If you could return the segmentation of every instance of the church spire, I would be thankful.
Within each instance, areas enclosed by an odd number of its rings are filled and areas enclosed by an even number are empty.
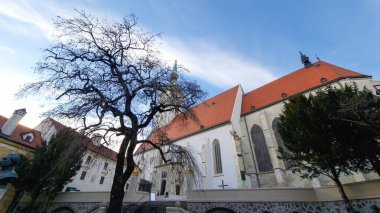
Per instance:
[[[177,84],[178,78],[179,77],[177,67],[177,60],[175,60],[172,71],[170,75],[170,83],[173,84]]]
[[[166,88],[164,92],[159,94],[158,99],[158,100],[160,104],[168,105],[179,105],[183,106],[184,104],[184,97],[181,88],[178,84],[178,77],[179,79],[177,61],[176,59],[175,61],[169,77],[169,83]],[[179,114],[179,110],[174,109],[172,110],[163,112],[156,114],[157,122],[158,126],[161,127],[167,125]]]

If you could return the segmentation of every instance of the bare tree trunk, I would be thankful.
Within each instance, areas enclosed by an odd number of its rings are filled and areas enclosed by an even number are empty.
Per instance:
[[[333,180],[336,184],[341,195],[341,196],[343,199],[346,209],[348,213],[355,213],[355,212],[350,201],[347,196],[339,179],[339,175],[336,172],[334,168],[332,172],[333,176]]]
[[[121,213],[122,209],[122,205],[124,196],[124,187],[126,182],[129,178],[133,171],[133,165],[128,165],[126,170],[125,173],[118,174],[114,176],[114,180],[111,191],[110,200],[109,206],[107,210],[108,213]],[[123,175],[127,175],[127,178],[124,178]]]
[[[117,155],[117,159],[114,178],[111,190],[109,206],[107,210],[108,213],[121,213],[122,211],[122,206],[124,195],[124,187],[127,180],[128,180],[132,173],[134,168],[133,161],[134,160],[127,160],[127,167],[125,172],[123,172],[123,170],[125,159],[125,153],[126,153],[129,142],[130,137],[125,137],[120,147],[119,152]],[[128,149],[132,148],[130,146]]]
[[[115,172],[111,190],[109,207],[108,208],[107,212],[110,213],[121,213],[122,203],[124,197],[124,193],[123,172],[123,168],[125,156],[126,149],[128,142],[126,137],[125,137],[120,147],[119,152],[117,155],[117,158]]]
[[[121,213],[121,209],[124,196],[124,185],[122,179],[122,174],[115,174],[114,179],[112,186],[109,206],[107,210],[108,213]]]

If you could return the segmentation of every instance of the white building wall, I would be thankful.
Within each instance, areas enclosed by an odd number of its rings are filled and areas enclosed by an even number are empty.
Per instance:
[[[116,162],[91,151],[87,150],[83,158],[81,167],[73,178],[72,182],[67,184],[63,190],[64,192],[67,187],[73,187],[80,191],[85,192],[94,192],[111,191],[112,183],[113,183],[114,171],[116,166]],[[91,156],[91,161],[87,165],[86,160],[88,156]],[[86,174],[83,180],[81,180],[81,175],[84,170]],[[100,184],[101,177],[104,177],[104,181],[103,184]],[[107,169],[104,169],[104,165],[107,161],[108,164]]]
[[[260,173],[259,177],[260,187],[274,187],[278,186],[297,187],[309,187],[313,186],[316,187],[322,185],[329,185],[333,184],[328,178],[322,177],[317,180],[309,181],[291,173],[291,171],[285,170],[283,161],[277,157],[278,144],[277,144],[272,127],[272,121],[282,113],[285,100],[283,101],[246,115],[240,118],[240,122],[242,133],[241,135],[243,140],[243,150],[251,149],[244,152],[245,163],[251,159],[254,160],[254,159],[251,141],[251,129],[254,124],[258,125],[263,129],[266,142],[271,158],[274,171],[273,173]],[[337,88],[341,88],[346,84],[352,85],[354,81],[360,90],[361,90],[365,87],[370,90],[375,94],[375,90],[374,85],[379,82],[374,81],[370,78],[355,78],[353,79],[345,79],[335,82],[329,85]],[[344,183],[356,182],[365,180],[365,177],[371,177],[373,180],[373,174],[368,175],[358,174],[351,176],[346,176],[341,178]],[[256,172],[254,162],[250,161],[246,165],[247,170],[250,175],[253,183],[252,187],[258,187]],[[305,95],[314,94],[321,88],[318,88],[314,90],[306,92]]]
[[[113,182],[114,170],[116,166],[116,161],[105,157],[99,154],[93,152],[89,150],[86,150],[83,158],[82,159],[82,165],[75,176],[73,177],[71,182],[64,186],[63,191],[65,191],[67,187],[73,187],[80,191],[84,192],[105,191],[111,191],[112,183]],[[41,136],[44,141],[49,141],[51,138],[57,131],[50,119],[46,119],[38,125],[35,129],[41,131]],[[92,156],[92,161],[88,164],[86,164],[87,156]],[[83,171],[86,171],[86,176],[82,181],[80,178]],[[104,163],[108,161],[108,166],[106,170],[104,170]],[[100,184],[101,177],[104,177],[104,181],[103,184]]]
[[[202,146],[206,146],[205,171],[205,177],[202,177],[203,182],[200,186],[194,185],[194,188],[209,189],[221,189],[222,179],[225,185],[226,184],[225,188],[235,189],[239,187],[240,172],[237,167],[238,163],[236,152],[235,142],[231,133],[233,129],[231,123],[225,124],[197,134],[175,141],[175,145],[180,145],[189,149],[192,150],[193,155],[197,160],[199,167],[201,167],[201,162]],[[162,166],[158,167],[156,162],[160,161],[150,160],[159,157],[156,151],[151,150],[144,153],[136,155],[134,159],[140,159],[143,154],[145,162],[140,164],[142,171],[140,178],[153,182],[152,192],[156,192],[160,190],[161,174]],[[214,169],[214,157],[212,144],[215,139],[219,141],[222,161],[223,174],[215,174]],[[169,194],[174,194],[173,186],[174,180],[170,180],[166,182],[172,186],[167,185],[167,189],[172,189]],[[183,188],[182,192],[187,190],[187,186],[181,186]]]

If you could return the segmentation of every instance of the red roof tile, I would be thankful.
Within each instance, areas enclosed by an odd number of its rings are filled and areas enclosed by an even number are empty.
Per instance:
[[[97,146],[92,143],[91,139],[86,137],[88,139],[84,141],[83,142],[87,149],[102,156],[112,160],[116,161],[116,158],[117,152],[114,151],[103,145],[101,145]],[[70,128],[51,118],[46,118],[50,120],[56,129],[58,131],[64,129]],[[77,133],[78,135],[79,137],[79,133]]]
[[[2,137],[7,138],[17,143],[33,149],[35,148],[42,143],[41,135],[40,131],[30,128],[20,124],[18,124],[16,128],[9,137],[3,134],[1,134]],[[25,133],[31,133],[29,132],[33,133],[34,137],[34,139],[30,142],[26,141],[22,139],[22,134]],[[2,127],[8,119],[8,118],[5,117],[0,115],[0,127]]]
[[[200,104],[192,108],[193,112],[197,117],[198,121],[190,119],[187,120],[185,126],[183,124],[181,118],[182,115],[177,116],[169,125],[160,128],[161,131],[165,132],[167,137],[169,141],[173,141],[190,135],[203,130],[225,123],[231,120],[232,112],[239,86],[236,86],[228,90],[211,98]],[[139,152],[146,149],[152,147],[147,144],[143,144],[138,151]],[[159,143],[153,139],[156,132],[152,133],[149,138],[156,143]]]
[[[308,68],[303,68],[289,74],[265,85],[250,92],[245,94],[243,98],[241,115],[242,115],[252,112],[253,110],[262,108],[277,102],[285,98],[296,94],[305,92],[311,89],[339,79],[350,77],[365,77],[365,75],[342,68],[322,61],[318,61]]]

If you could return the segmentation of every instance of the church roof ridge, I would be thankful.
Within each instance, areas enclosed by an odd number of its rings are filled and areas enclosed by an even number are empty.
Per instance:
[[[317,61],[308,67],[302,68],[290,73],[271,82],[244,94],[243,99],[241,114],[244,115],[278,102],[290,96],[308,91],[308,90],[322,86],[340,79],[352,77],[356,78],[359,77],[369,77],[369,76],[343,68],[323,61]]]

